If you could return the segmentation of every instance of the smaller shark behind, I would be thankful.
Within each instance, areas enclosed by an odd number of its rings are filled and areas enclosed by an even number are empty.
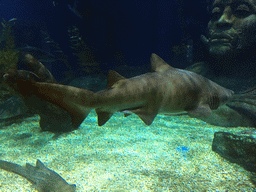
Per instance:
[[[105,124],[115,112],[129,111],[139,116],[142,121],[147,125],[151,124],[158,113],[167,114],[174,114],[187,112],[193,115],[210,115],[212,110],[216,109],[227,101],[233,95],[233,91],[225,88],[202,76],[193,72],[172,67],[157,55],[153,53],[151,57],[151,72],[128,79],[125,78],[114,71],[109,72],[107,81],[108,81],[107,89],[94,93],[91,91],[70,86],[53,83],[38,82],[21,79],[13,74],[4,74],[5,81],[16,85],[20,93],[24,96],[31,94],[65,109],[69,112],[72,118],[73,126],[79,126],[87,116],[91,110],[95,109],[98,117],[98,125],[100,126]]]
[[[0,168],[5,170],[11,172],[15,173],[25,178],[33,184],[35,185],[36,189],[40,192],[75,192],[76,186],[73,184],[68,184],[60,175],[44,166],[44,164],[39,160],[37,160],[36,165],[35,167],[27,163],[24,167],[17,164],[5,161],[0,160]]]

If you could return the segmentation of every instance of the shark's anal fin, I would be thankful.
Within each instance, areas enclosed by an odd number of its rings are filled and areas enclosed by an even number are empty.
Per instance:
[[[188,110],[187,112],[192,115],[195,116],[207,116],[211,115],[212,112],[209,106],[210,105],[205,105],[199,104],[198,107],[192,110]]]
[[[113,114],[113,113],[102,111],[101,111],[97,109],[94,111],[96,111],[98,119],[98,125],[101,126],[105,124],[111,117]]]

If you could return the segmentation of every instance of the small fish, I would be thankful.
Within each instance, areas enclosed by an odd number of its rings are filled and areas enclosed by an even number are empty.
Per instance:
[[[30,164],[26,163],[24,167],[17,164],[1,160],[0,161],[0,168],[5,170],[11,172],[15,173],[25,178],[30,182],[35,185],[36,189],[40,192],[75,192],[76,186],[75,184],[69,184],[58,174],[52,170],[47,168],[40,160],[37,160],[36,165],[35,167]]]

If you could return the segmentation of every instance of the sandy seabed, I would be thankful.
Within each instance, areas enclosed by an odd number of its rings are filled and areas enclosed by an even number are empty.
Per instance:
[[[156,192],[169,191],[199,192],[208,191],[231,192],[235,191],[244,192],[256,191],[256,188],[250,180],[251,173],[238,165],[229,162],[213,152],[211,148],[214,132],[221,131],[227,131],[232,132],[247,129],[245,128],[226,128],[213,126],[187,116],[170,116],[158,115],[151,126],[146,126],[135,114],[125,118],[122,114],[115,114],[102,128],[97,125],[96,113],[92,112],[82,124],[78,130],[60,135],[47,132],[40,132],[38,121],[39,117],[35,116],[8,126],[0,126],[0,159],[23,165],[27,163],[34,165],[39,158],[46,166],[59,174],[70,184],[76,184],[77,192],[90,191],[152,191]],[[37,191],[27,180],[15,174],[0,169],[0,191],[6,192]]]

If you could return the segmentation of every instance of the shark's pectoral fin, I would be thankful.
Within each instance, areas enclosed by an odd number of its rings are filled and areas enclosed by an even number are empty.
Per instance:
[[[98,119],[98,125],[101,126],[105,124],[111,117],[113,114],[113,113],[102,111],[101,111],[97,109],[94,111],[96,111]]]
[[[212,112],[209,106],[210,105],[206,105],[200,104],[197,106],[198,107],[192,110],[188,110],[187,112],[192,115],[195,116],[207,116],[211,115],[211,111]]]
[[[143,107],[141,108],[132,110],[128,110],[137,115],[138,115],[141,120],[147,125],[151,125],[158,112],[158,109],[156,109],[154,110],[148,107]]]

